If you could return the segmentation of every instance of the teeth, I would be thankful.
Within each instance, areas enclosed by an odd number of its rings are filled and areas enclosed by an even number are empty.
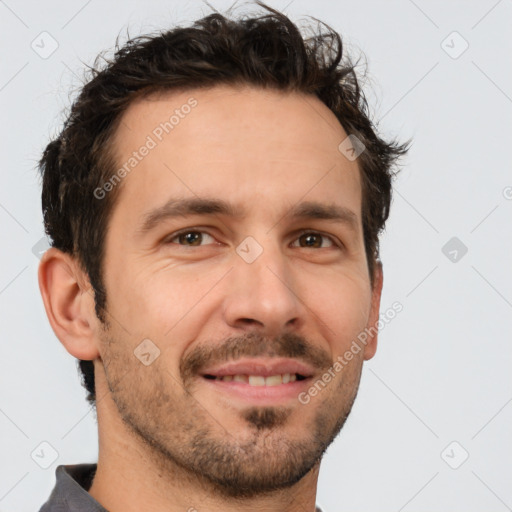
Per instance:
[[[254,386],[265,386],[266,381],[265,377],[261,376],[250,376],[249,375],[248,380],[249,385]]]
[[[232,382],[230,381],[247,383],[251,386],[276,386],[281,384],[285,384],[297,381],[297,374],[284,373],[286,374],[279,374],[266,377],[253,375],[230,375],[221,377],[217,377],[217,380],[221,380],[227,382]]]
[[[282,376],[280,375],[276,375],[274,376],[270,376],[265,378],[265,385],[268,386],[274,386],[282,384]]]

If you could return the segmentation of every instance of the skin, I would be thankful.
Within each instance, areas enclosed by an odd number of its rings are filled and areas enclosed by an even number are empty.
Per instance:
[[[378,335],[371,336],[361,350],[308,405],[294,399],[273,406],[249,403],[213,389],[193,368],[250,354],[261,356],[284,355],[314,362],[315,378],[320,378],[337,357],[344,354],[360,332],[377,324],[383,279],[381,265],[377,263],[374,288],[370,287],[361,220],[361,183],[357,161],[349,161],[337,148],[347,135],[331,111],[315,97],[246,87],[218,87],[169,93],[138,100],[125,111],[114,140],[115,154],[120,167],[170,113],[193,97],[198,103],[119,184],[122,189],[109,221],[104,266],[108,327],[101,324],[95,315],[93,294],[88,279],[71,257],[55,249],[48,250],[40,263],[39,278],[41,293],[52,328],[68,352],[77,358],[95,361],[99,449],[98,470],[89,493],[111,512],[147,509],[157,511],[221,511],[314,512],[320,457],[344,424],[357,393],[363,363],[375,354]],[[172,197],[205,197],[221,199],[244,208],[245,216],[237,219],[221,214],[193,215],[167,219],[145,234],[138,232],[145,212],[162,205]],[[286,213],[301,201],[316,201],[348,208],[357,216],[354,231],[342,222],[323,219],[294,219]],[[146,367],[133,353],[143,339],[150,339],[161,353]],[[250,235],[264,251],[249,264],[235,250]],[[176,231],[190,227],[188,238],[176,238]],[[318,237],[301,236],[301,230],[319,232]]]

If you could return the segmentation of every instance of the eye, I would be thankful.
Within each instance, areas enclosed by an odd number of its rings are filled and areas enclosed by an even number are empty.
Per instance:
[[[297,240],[299,241],[300,247],[311,248],[325,248],[334,247],[338,246],[330,236],[324,235],[320,233],[311,231],[306,231],[301,233]],[[327,241],[327,245],[324,245],[324,241]]]
[[[186,247],[197,247],[211,244],[215,241],[214,237],[204,231],[188,229],[175,233],[168,238],[165,243],[178,245]],[[326,248],[339,247],[332,237],[313,231],[303,231],[292,245],[293,247],[310,248]],[[300,243],[298,246],[296,242]]]
[[[175,234],[165,242],[167,243],[174,243],[185,246],[192,247],[204,245],[202,242],[209,239],[214,240],[214,238],[206,232],[197,230],[185,230]]]

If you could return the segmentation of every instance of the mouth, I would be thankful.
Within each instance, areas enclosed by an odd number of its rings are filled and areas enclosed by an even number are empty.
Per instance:
[[[299,393],[308,387],[314,375],[313,369],[303,362],[287,359],[267,359],[257,358],[228,363],[224,365],[207,369],[201,374],[203,382],[218,393],[223,393],[229,396],[230,400],[234,400],[244,404],[248,402],[261,405],[275,404],[297,400]]]
[[[239,374],[219,376],[204,374],[205,379],[222,381],[223,382],[239,382],[247,384],[250,386],[257,387],[265,386],[269,387],[282,385],[297,381],[305,380],[307,377],[297,373],[286,373],[282,374],[276,374],[270,376]]]

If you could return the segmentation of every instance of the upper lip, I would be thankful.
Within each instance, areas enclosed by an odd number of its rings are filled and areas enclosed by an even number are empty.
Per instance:
[[[245,375],[262,376],[266,377],[274,375],[290,373],[291,374],[299,374],[305,377],[311,377],[314,373],[313,368],[308,364],[298,360],[283,358],[260,358],[246,358],[210,367],[201,372],[202,375],[210,375],[220,377],[231,375]]]

